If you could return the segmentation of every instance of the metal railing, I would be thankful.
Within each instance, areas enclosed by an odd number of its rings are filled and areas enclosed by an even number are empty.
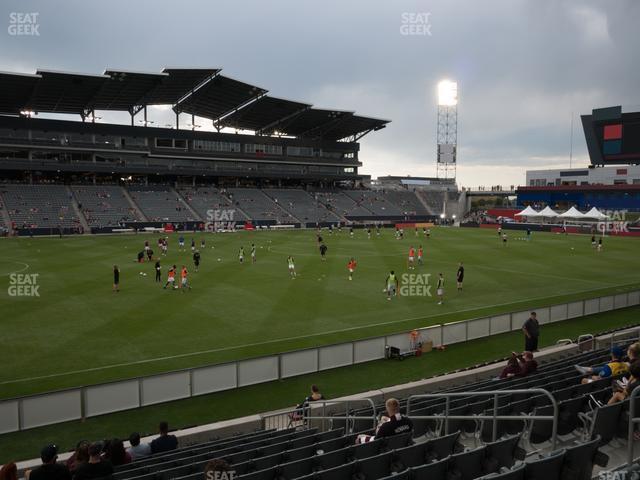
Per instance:
[[[412,395],[408,398],[407,405],[407,415],[410,419],[429,420],[442,420],[444,416],[445,428],[445,433],[448,432],[449,420],[492,420],[492,441],[497,441],[498,420],[531,420],[552,421],[552,432],[551,436],[552,450],[555,450],[557,442],[557,433],[558,415],[559,411],[557,401],[549,391],[539,388],[532,388],[530,389],[496,390],[463,392],[447,392],[427,394]],[[499,397],[506,394],[533,394],[535,393],[541,394],[548,397],[554,410],[553,415],[530,415],[526,414],[514,415],[498,415],[499,406]],[[450,409],[451,397],[467,397],[472,396],[478,397],[485,396],[493,396],[493,415],[450,415]],[[411,401],[417,399],[441,398],[445,397],[445,409],[444,413],[432,415],[427,415],[411,416]]]
[[[275,429],[279,430],[294,427],[299,427],[308,428],[311,421],[321,421],[321,430],[326,430],[327,423],[336,420],[344,420],[347,428],[349,422],[355,420],[371,420],[373,429],[377,423],[377,412],[375,404],[372,399],[368,398],[363,399],[347,400],[322,400],[314,401],[305,406],[273,414],[262,416],[263,429]],[[372,409],[372,414],[363,416],[353,415],[348,414],[354,409],[353,404],[366,403],[368,408]],[[345,412],[345,415],[336,415],[331,413],[327,413],[327,406],[340,406],[337,410]],[[321,409],[321,415],[314,414]]]

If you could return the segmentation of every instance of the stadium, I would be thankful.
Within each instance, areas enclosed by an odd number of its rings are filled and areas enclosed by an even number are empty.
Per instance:
[[[402,132],[413,123],[413,110],[398,111],[365,82],[352,90],[336,88],[321,52],[338,51],[299,31],[301,44],[290,47],[319,55],[309,60],[319,67],[306,77],[292,63],[283,67],[275,62],[283,52],[256,52],[257,57],[219,53],[229,67],[161,67],[176,57],[202,66],[183,38],[177,57],[126,31],[121,39],[128,49],[103,54],[106,59],[121,58],[128,68],[97,67],[102,56],[92,52],[90,61],[83,57],[81,39],[55,29],[80,23],[56,18],[43,4],[37,12],[8,12],[10,46],[25,60],[16,62],[0,54],[0,330],[5,341],[0,365],[0,480],[114,479],[113,480],[634,479],[640,469],[640,112],[629,103],[637,89],[581,103],[575,134],[571,113],[569,167],[532,158],[484,164],[484,151],[501,156],[503,135],[494,132],[507,127],[506,113],[473,112],[480,96],[497,105],[501,97],[474,91],[483,75],[450,65],[448,76],[436,70],[418,80],[431,93],[426,106],[432,132]],[[401,43],[432,37],[431,13],[400,7],[392,22]],[[46,57],[51,69],[26,66],[43,59],[44,41],[66,46],[73,36],[78,49],[75,61]],[[404,157],[403,148],[433,146],[418,168]],[[415,92],[394,89],[392,102],[418,103]],[[203,15],[239,12],[228,7],[194,6]],[[522,109],[541,123],[557,128],[552,114],[540,120],[536,111]],[[209,41],[220,39],[222,31],[193,31]],[[164,5],[158,25],[181,10]],[[76,13],[95,16],[103,7],[77,7]],[[513,142],[541,141],[533,129]],[[380,72],[402,85],[402,70]],[[467,129],[494,129],[480,141]],[[497,184],[513,168],[513,185]],[[256,58],[274,62],[266,75]],[[356,72],[369,58],[342,67]],[[556,148],[553,134],[541,150]]]

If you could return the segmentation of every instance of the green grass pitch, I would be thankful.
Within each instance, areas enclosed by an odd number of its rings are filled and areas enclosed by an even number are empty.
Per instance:
[[[4,284],[0,292],[5,361],[0,362],[0,396],[4,398],[49,390],[101,382],[393,332],[407,331],[411,328],[639,288],[637,238],[605,238],[603,252],[595,253],[587,236],[534,233],[531,242],[520,240],[520,232],[509,232],[508,246],[503,246],[494,230],[447,228],[434,228],[429,239],[408,230],[403,240],[397,241],[391,228],[368,240],[365,230],[356,230],[352,239],[344,228],[342,233],[321,232],[328,249],[326,262],[321,261],[314,231],[264,231],[211,234],[185,234],[186,251],[178,251],[178,234],[169,235],[169,254],[162,258],[163,284],[154,283],[153,263],[136,264],[135,259],[147,239],[158,257],[157,234],[50,238],[17,238],[0,240],[0,274]],[[446,298],[443,306],[429,296],[400,296],[388,302],[382,291],[387,273],[394,269],[402,282],[409,245],[425,248],[425,265],[410,272],[431,274],[431,285],[440,271],[445,275]],[[12,272],[37,273],[39,297],[12,297],[8,291]],[[192,291],[162,290],[170,264],[189,267]],[[190,246],[192,236],[200,247],[200,239],[205,239],[200,272],[194,273]],[[464,292],[455,291],[455,274],[459,260],[465,263]],[[112,268],[115,263],[121,268],[121,293],[111,292]],[[287,270],[287,255],[294,255],[298,277],[292,280]],[[350,256],[359,262],[353,280],[349,282],[346,266]],[[257,262],[252,265],[249,253],[252,242],[257,246]],[[245,263],[238,263],[239,246],[245,246]]]

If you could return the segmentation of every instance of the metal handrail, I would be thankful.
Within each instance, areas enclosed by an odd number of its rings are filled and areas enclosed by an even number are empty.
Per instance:
[[[468,419],[472,416],[465,416],[449,415],[451,397],[482,396],[493,396],[493,415],[473,415],[473,419],[482,420],[493,420],[492,435],[492,441],[497,441],[497,420],[516,420],[520,419],[552,421],[552,449],[555,450],[557,442],[557,428],[559,408],[556,400],[550,392],[541,388],[532,388],[530,389],[494,390],[482,391],[460,392],[446,392],[426,394],[412,395],[407,399],[407,417],[418,419],[442,419],[443,414],[435,415],[415,416],[411,417],[411,400],[416,399],[441,398],[445,396],[445,410],[444,414],[445,426],[445,432],[448,432],[448,423],[449,419],[456,420],[461,420]],[[509,394],[513,394],[524,393],[528,394],[537,393],[545,395],[550,399],[554,412],[552,416],[546,415],[498,415],[499,406],[498,401],[500,395]]]
[[[634,433],[634,425],[640,422],[640,418],[636,418],[635,400],[640,393],[640,385],[633,390],[629,396],[629,414],[628,435],[627,442],[628,440],[627,463],[630,466],[634,461],[633,455],[634,451],[633,437]]]
[[[306,424],[310,420],[323,420],[323,428],[325,420],[345,420],[347,421],[355,419],[371,419],[373,428],[375,428],[378,420],[377,417],[377,410],[375,404],[371,398],[361,398],[363,399],[345,400],[320,400],[312,402],[303,409],[303,419]],[[357,402],[367,402],[370,406],[373,412],[371,416],[364,416],[348,415],[351,410],[350,405]],[[345,415],[327,415],[326,408],[327,406],[344,404]],[[322,415],[309,415],[313,410],[317,410],[322,407]]]
[[[614,339],[618,336],[622,338],[622,339],[619,343],[623,342],[625,338],[634,334],[634,332],[640,342],[640,328],[634,327],[626,331],[615,331],[610,334],[610,347],[612,348],[615,344]]]

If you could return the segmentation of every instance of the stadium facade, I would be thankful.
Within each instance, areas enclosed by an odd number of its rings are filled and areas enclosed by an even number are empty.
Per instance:
[[[581,119],[590,160],[590,165],[581,168],[538,170],[526,171],[526,185],[518,188],[518,205],[536,204],[551,205],[561,209],[575,206],[580,209],[589,209],[593,207],[608,209],[640,210],[640,112],[623,113],[621,105],[607,108],[594,109],[590,115],[583,115]]]

